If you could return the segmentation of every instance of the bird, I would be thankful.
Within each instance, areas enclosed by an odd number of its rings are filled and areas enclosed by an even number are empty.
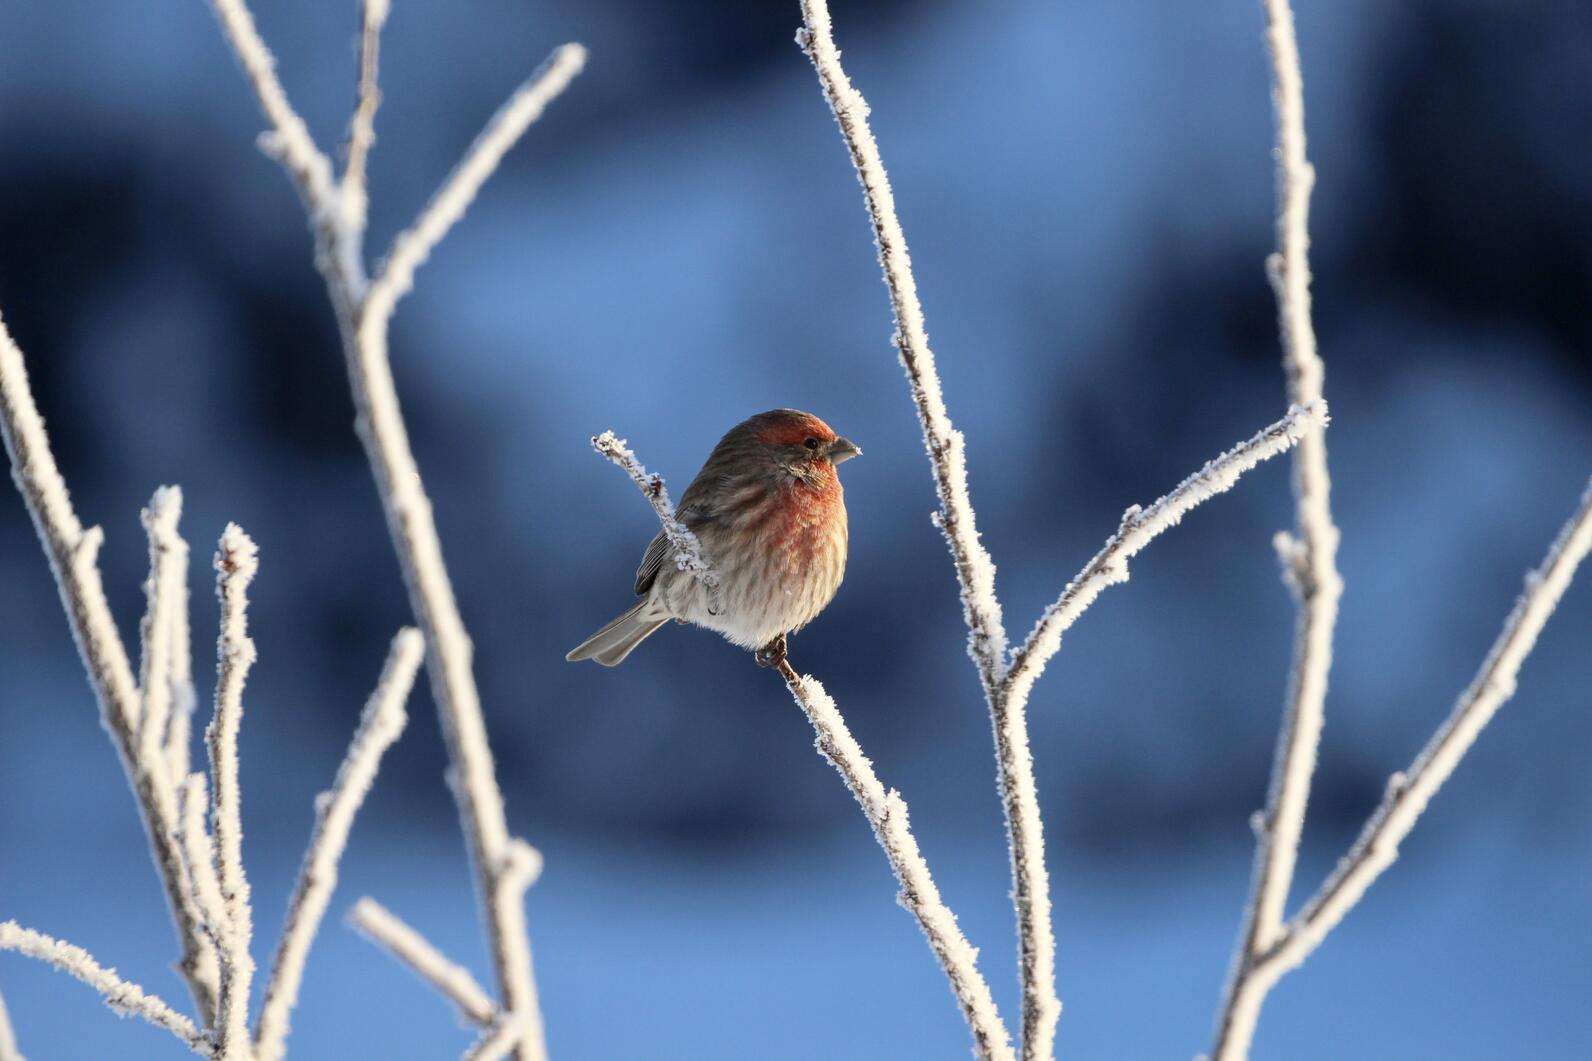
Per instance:
[[[661,530],[647,548],[635,575],[634,588],[638,601],[567,654],[567,661],[590,659],[609,668],[618,665],[646,638],[672,619],[716,631],[738,646],[754,649],[759,664],[776,667],[784,663],[787,635],[810,623],[833,599],[843,579],[848,545],[848,520],[837,467],[862,451],[814,414],[783,407],[754,415],[727,431],[682,496],[676,518],[697,537],[716,586],[675,564],[668,539]]]

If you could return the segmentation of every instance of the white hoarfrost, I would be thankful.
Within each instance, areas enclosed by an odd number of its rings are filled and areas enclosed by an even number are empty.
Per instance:
[[[366,5],[362,21],[358,97],[350,131],[350,164],[335,184],[331,162],[314,144],[276,76],[274,65],[243,0],[212,0],[221,26],[247,76],[270,128],[261,142],[283,166],[298,191],[316,236],[316,254],[340,328],[357,416],[356,425],[380,494],[414,613],[426,640],[428,669],[451,765],[450,776],[475,876],[504,1011],[523,1015],[523,1033],[515,1048],[519,1061],[541,1061],[547,1054],[522,903],[502,901],[508,892],[499,875],[511,866],[509,831],[472,667],[473,648],[452,589],[430,503],[407,436],[388,357],[388,330],[396,303],[411,287],[415,270],[464,212],[504,155],[580,71],[586,56],[581,45],[563,45],[498,111],[412,225],[397,238],[373,280],[367,280],[363,247],[368,198],[364,166],[374,133],[378,36],[387,14],[386,0]]]
[[[481,1027],[491,1026],[497,1018],[497,1006],[468,969],[450,960],[414,929],[373,899],[367,897],[359,900],[349,915],[350,924],[373,943],[380,947],[455,1004],[463,1020]]]
[[[394,637],[388,657],[331,788],[317,800],[315,825],[289,904],[283,933],[274,957],[255,1033],[256,1061],[278,1061],[284,1053],[290,1014],[296,1003],[309,950],[336,886],[339,866],[357,812],[372,787],[383,755],[402,733],[407,721],[405,704],[423,659],[424,641],[417,629],[404,628]]]
[[[102,966],[80,947],[20,926],[14,921],[0,922],[0,951],[13,951],[48,963],[96,990],[113,1010],[124,1015],[136,1016],[171,1032],[196,1053],[204,1057],[215,1056],[210,1042],[189,1018],[175,1011],[159,998],[146,992],[138,985],[122,979],[111,969]]]

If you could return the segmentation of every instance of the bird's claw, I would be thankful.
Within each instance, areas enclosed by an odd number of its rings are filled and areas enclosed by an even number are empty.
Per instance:
[[[786,661],[787,653],[787,639],[785,634],[780,634],[766,645],[754,651],[754,660],[760,667],[778,667]]]

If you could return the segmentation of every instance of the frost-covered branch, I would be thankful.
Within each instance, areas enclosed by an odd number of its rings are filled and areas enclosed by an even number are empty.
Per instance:
[[[317,240],[316,257],[338,320],[356,411],[356,427],[372,469],[415,615],[426,640],[433,693],[452,767],[450,773],[475,876],[504,1011],[525,1015],[524,1036],[517,1049],[520,1061],[538,1061],[546,1055],[522,903],[501,901],[511,891],[500,878],[512,865],[510,836],[472,668],[473,648],[450,583],[431,506],[407,436],[388,357],[388,327],[395,304],[411,286],[414,271],[461,216],[504,155],[581,69],[586,52],[578,45],[565,45],[500,108],[411,228],[399,236],[373,283],[367,283],[362,250],[365,218],[362,169],[350,169],[347,180],[359,190],[342,198],[333,194],[330,164],[309,138],[275,76],[270,56],[242,0],[212,0],[223,30],[246,73],[272,130],[265,146],[285,167],[306,207]],[[376,40],[386,5],[368,5],[363,19],[361,88],[351,135],[350,163],[363,168],[369,144],[363,123],[374,114]]]
[[[367,223],[368,207],[367,162],[370,149],[374,141],[374,120],[381,98],[378,81],[380,33],[390,12],[390,0],[363,0],[362,11],[356,103],[349,130],[344,171],[339,182],[339,194],[351,228],[362,236]]]
[[[1129,579],[1128,561],[1161,534],[1177,525],[1192,508],[1234,487],[1241,476],[1264,461],[1281,454],[1319,433],[1328,424],[1327,405],[1320,400],[1290,409],[1286,416],[1209,462],[1166,495],[1144,508],[1134,506],[1125,511],[1119,530],[1069,584],[1057,600],[1047,608],[1021,647],[1016,651],[1002,687],[1012,702],[1026,703],[1033,683],[1060,645],[1063,635],[1106,588]]]
[[[1525,588],[1480,669],[1447,718],[1408,769],[1389,778],[1384,797],[1353,846],[1321,888],[1285,926],[1273,944],[1240,966],[1226,999],[1213,1055],[1219,1061],[1239,1061],[1247,1056],[1261,1006],[1268,992],[1283,975],[1300,965],[1362,897],[1367,889],[1396,859],[1401,844],[1440,787],[1448,780],[1483,728],[1515,691],[1519,669],[1592,546],[1592,484],[1590,480],[1576,511],[1553,542],[1541,566],[1525,577]]]
[[[404,706],[423,658],[424,642],[417,629],[405,628],[395,636],[385,665],[331,789],[317,800],[316,822],[292,897],[265,991],[255,1036],[257,1061],[278,1061],[284,1052],[291,1011],[296,1003],[308,952],[336,885],[339,866],[356,813],[373,784],[383,754],[400,735],[407,721]]]
[[[997,757],[999,786],[1006,820],[1012,866],[1022,988],[1022,1050],[1025,1061],[1043,1061],[1053,1055],[1055,1028],[1062,1008],[1055,989],[1055,949],[1041,819],[1023,704],[1011,709],[1000,689],[1006,666],[1007,643],[1001,608],[995,589],[995,565],[979,538],[967,485],[964,439],[949,418],[887,172],[867,120],[869,108],[842,68],[826,0],[802,0],[804,24],[796,39],[813,64],[861,183],[896,324],[894,342],[908,379],[933,470],[940,507],[935,517],[952,551],[969,635],[969,647],[990,707]]]
[[[33,398],[21,352],[0,319],[0,429],[17,483],[49,560],[76,644],[100,706],[101,723],[114,742],[134,793],[183,948],[178,967],[187,982],[204,1021],[214,1010],[218,980],[216,957],[201,928],[174,837],[177,806],[167,759],[144,759],[138,734],[141,698],[128,656],[115,626],[97,566],[97,553],[104,536],[98,527],[84,529],[72,507],[67,488],[52,455],[42,419]],[[174,659],[187,648],[179,641],[174,646]],[[174,662],[173,674],[185,674],[184,665]]]
[[[1321,433],[1302,439],[1294,454],[1295,532],[1278,534],[1276,544],[1286,580],[1297,601],[1298,615],[1292,665],[1264,815],[1259,819],[1251,893],[1233,960],[1221,1027],[1230,1023],[1233,994],[1251,962],[1278,940],[1292,883],[1320,741],[1336,623],[1343,584],[1335,562],[1340,535],[1332,517],[1325,438]],[[1265,0],[1276,128],[1278,200],[1277,251],[1268,258],[1267,269],[1277,304],[1288,396],[1296,404],[1322,400],[1324,367],[1318,352],[1311,311],[1308,217],[1315,172],[1307,157],[1301,67],[1290,0]]]
[[[249,887],[243,865],[238,743],[242,714],[242,694],[249,670],[256,658],[255,646],[247,631],[247,588],[258,570],[257,546],[241,528],[231,522],[225,527],[214,562],[221,613],[218,641],[218,676],[214,717],[206,733],[212,777],[212,821],[215,861],[226,921],[216,938],[222,965],[221,988],[217,1017],[224,1061],[245,1061],[249,1057],[248,1008],[254,965],[250,950],[252,927]]]
[[[776,667],[816,732],[815,747],[835,768],[862,809],[901,886],[899,901],[918,921],[951,986],[973,1034],[976,1056],[987,1061],[1009,1061],[1014,1057],[1009,1038],[987,984],[977,968],[977,950],[970,945],[949,908],[944,904],[910,829],[906,804],[897,792],[885,790],[830,697],[815,678],[799,676],[783,659]],[[655,510],[682,570],[698,570],[690,564],[706,565],[695,537],[678,522],[661,475],[647,473],[633,453],[610,431],[591,439],[595,450],[626,471]],[[680,530],[678,543],[670,527]]]
[[[862,809],[902,888],[898,900],[917,920],[946,975],[974,1037],[975,1056],[992,1061],[1007,1061],[1014,1057],[1007,1032],[985,980],[977,969],[977,951],[964,936],[955,916],[944,903],[910,829],[906,804],[897,791],[884,789],[867,758],[847,728],[835,704],[819,682],[811,676],[800,676],[784,661],[778,667],[790,691],[816,731],[815,747],[835,768]]]
[[[681,571],[687,571],[710,588],[717,587],[717,577],[703,554],[698,539],[677,517],[665,483],[661,475],[648,473],[627,445],[610,430],[591,438],[592,447],[600,454],[621,468],[641,490],[657,514],[675,562]]]
[[[477,1026],[488,1027],[497,1019],[497,1009],[492,1000],[467,969],[447,958],[414,929],[373,899],[366,897],[358,901],[349,915],[349,923],[370,941],[383,949],[454,1003],[462,1019]]]
[[[177,780],[169,772],[166,750],[176,686],[172,676],[176,666],[174,653],[180,638],[174,625],[187,625],[186,584],[188,549],[177,528],[182,506],[180,487],[158,487],[142,516],[149,544],[150,574],[145,586],[147,605],[141,628],[142,649],[140,677],[139,756],[152,769],[166,771],[170,784]]]
[[[461,1061],[500,1061],[526,1033],[526,1018],[519,1014],[506,1014],[495,1022],[476,1042],[461,1055]]]
[[[0,1061],[25,1061],[17,1041],[13,1027],[2,996],[0,996]]]
[[[545,64],[520,86],[497,111],[411,227],[396,238],[392,248],[371,283],[364,311],[367,321],[384,328],[395,304],[412,288],[414,272],[451,228],[461,219],[483,184],[494,173],[505,154],[583,69],[587,53],[580,44],[565,44],[554,51]]]
[[[179,809],[177,836],[195,901],[207,936],[219,950],[224,944],[223,936],[228,930],[228,916],[216,871],[214,846],[205,824],[209,801],[207,780],[205,774],[196,772],[189,776],[179,788]]]
[[[204,1057],[215,1056],[211,1043],[189,1018],[173,1010],[161,999],[144,991],[141,987],[117,976],[114,970],[103,967],[88,952],[72,944],[20,926],[14,921],[0,922],[0,950],[13,951],[51,964],[97,991],[111,1009],[122,1015],[136,1016],[171,1032],[194,1052]]]

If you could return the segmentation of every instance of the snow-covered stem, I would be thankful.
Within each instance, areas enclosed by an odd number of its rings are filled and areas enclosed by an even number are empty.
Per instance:
[[[786,661],[778,669],[796,701],[808,718],[816,734],[815,747],[834,767],[862,809],[901,886],[897,901],[916,918],[951,986],[973,1035],[975,1057],[989,1061],[1011,1061],[1014,1057],[1009,1036],[987,984],[977,967],[977,950],[968,942],[951,910],[944,903],[910,829],[907,806],[896,790],[885,790],[864,753],[850,733],[832,698],[813,676],[799,676]]]
[[[1552,543],[1541,566],[1525,576],[1525,588],[1479,670],[1450,713],[1407,770],[1390,776],[1383,799],[1351,848],[1319,890],[1266,949],[1240,965],[1226,999],[1213,1054],[1216,1061],[1240,1061],[1248,1055],[1261,1005],[1274,984],[1308,957],[1388,867],[1434,795],[1449,778],[1485,726],[1515,691],[1519,670],[1592,546],[1592,484],[1590,480],[1575,512]]]
[[[246,0],[210,0],[213,9],[251,85],[271,128],[261,139],[262,148],[286,168],[317,215],[335,213],[337,203],[331,163],[317,147],[303,120],[290,104],[275,70],[275,61],[259,34]]]
[[[842,66],[825,0],[802,0],[804,24],[796,39],[812,62],[861,183],[896,324],[894,340],[919,417],[941,505],[934,519],[944,534],[954,559],[969,638],[969,652],[977,666],[991,715],[1012,867],[1022,989],[1022,1055],[1026,1061],[1043,1061],[1053,1056],[1055,1028],[1062,1008],[1055,989],[1055,949],[1041,819],[1029,745],[1026,712],[1020,704],[1011,709],[1000,690],[1006,664],[1007,643],[1001,608],[995,589],[995,565],[979,537],[968,491],[964,439],[948,415],[888,175],[867,120],[868,104],[850,82]]]
[[[505,154],[581,71],[586,61],[586,51],[580,44],[562,44],[499,108],[410,228],[400,234],[372,280],[364,309],[366,319],[385,327],[395,305],[412,287],[414,273],[449,230],[461,219],[484,182],[494,173]]]
[[[472,863],[504,1012],[539,1013],[522,904],[502,902],[499,875],[509,864],[510,837],[472,669],[473,648],[449,580],[434,519],[402,417],[388,355],[388,326],[397,301],[410,289],[414,271],[463,213],[504,155],[584,65],[585,51],[578,45],[564,45],[497,112],[411,228],[399,236],[374,282],[367,284],[362,254],[363,210],[352,212],[332,193],[329,162],[311,142],[275,76],[270,56],[241,0],[212,0],[225,34],[250,80],[272,130],[266,144],[297,187],[316,236],[316,263],[325,278],[341,334],[356,412],[356,427],[372,469],[415,614],[427,644],[428,669],[451,765],[450,775]],[[547,1055],[537,1018],[517,1050],[518,1061],[539,1061]]]
[[[470,1047],[461,1056],[461,1061],[497,1061],[506,1056],[516,1043],[527,1034],[527,1019],[524,1015],[510,1013],[501,1017]]]
[[[367,160],[374,138],[374,119],[381,100],[378,79],[380,34],[390,11],[390,0],[363,0],[362,9],[356,103],[349,130],[344,170],[339,183],[339,192],[345,214],[354,233],[362,235],[367,223],[368,201]]]
[[[1043,614],[1013,658],[1002,687],[1005,696],[1013,703],[1026,703],[1035,680],[1060,647],[1063,635],[1108,587],[1129,580],[1128,562],[1159,535],[1177,525],[1188,512],[1203,502],[1231,489],[1245,472],[1320,433],[1328,422],[1327,406],[1322,400],[1290,408],[1284,417],[1210,461],[1149,507],[1131,506],[1124,514],[1119,529]]]
[[[195,902],[198,908],[206,934],[216,947],[222,948],[229,921],[216,872],[214,845],[205,825],[209,801],[208,786],[205,774],[196,772],[187,777],[178,790],[179,806],[177,837]]]
[[[218,642],[218,675],[214,717],[206,733],[212,777],[212,826],[214,833],[217,876],[225,908],[226,924],[216,936],[222,964],[221,990],[217,1018],[224,1061],[244,1061],[249,1057],[248,1008],[254,966],[250,950],[252,927],[249,887],[243,864],[238,742],[242,716],[242,694],[249,670],[256,658],[255,646],[247,631],[247,588],[258,570],[257,546],[241,528],[230,522],[224,529],[214,561],[221,615]]]
[[[1335,627],[1343,585],[1335,560],[1340,537],[1330,507],[1330,480],[1324,435],[1318,433],[1302,439],[1293,456],[1296,530],[1276,536],[1285,579],[1297,601],[1298,615],[1292,664],[1264,815],[1259,819],[1253,879],[1229,979],[1228,996],[1244,977],[1245,966],[1278,941],[1292,884],[1322,730]],[[1278,200],[1277,251],[1268,258],[1267,270],[1277,303],[1288,397],[1298,405],[1322,399],[1324,367],[1318,352],[1311,311],[1308,216],[1315,171],[1307,159],[1301,67],[1290,0],[1265,0],[1276,128]],[[1232,997],[1224,1005],[1223,1026],[1227,1023]]]
[[[13,951],[48,963],[96,990],[111,1009],[124,1016],[136,1016],[171,1032],[194,1052],[204,1057],[215,1057],[212,1045],[201,1030],[187,1017],[175,1011],[158,997],[147,993],[140,986],[118,977],[113,969],[105,968],[82,948],[39,932],[21,927],[14,921],[0,922],[0,950]]]
[[[885,790],[831,698],[815,678],[799,676],[787,661],[780,661],[777,669],[816,732],[815,747],[835,768],[862,809],[902,888],[898,900],[918,921],[951,986],[971,1030],[976,1056],[987,1061],[1011,1061],[1014,1057],[1009,1037],[988,987],[977,967],[977,950],[970,945],[949,908],[944,904],[910,829],[906,804],[897,792]],[[595,450],[626,471],[655,510],[683,571],[692,563],[705,564],[695,537],[679,523],[662,476],[646,472],[632,451],[610,431],[591,439]],[[683,533],[678,541],[670,531],[673,526]]]
[[[42,419],[33,398],[21,352],[0,319],[0,428],[15,478],[53,571],[72,633],[100,706],[101,724],[115,744],[131,786],[183,948],[178,968],[189,986],[203,1020],[213,1012],[218,982],[216,957],[203,932],[185,878],[174,836],[176,804],[172,777],[165,762],[143,760],[136,726],[140,713],[140,695],[127,652],[116,629],[97,566],[97,554],[104,537],[99,527],[83,528],[72,506],[66,485],[53,458]]]
[[[25,1061],[24,1056],[21,1052],[3,997],[0,995],[0,1061]]]
[[[277,1061],[284,1054],[291,1012],[297,1000],[308,953],[336,885],[338,869],[356,813],[371,788],[384,753],[401,734],[408,719],[404,708],[423,658],[424,640],[417,630],[405,627],[395,636],[384,667],[330,791],[317,799],[315,827],[289,904],[283,933],[275,954],[255,1032],[256,1061]]]
[[[347,919],[355,929],[453,1002],[463,1020],[480,1027],[490,1026],[497,1018],[497,1009],[491,998],[466,968],[450,960],[414,929],[373,899],[367,897],[359,899]]]
[[[618,439],[611,430],[592,437],[591,444],[596,451],[625,471],[646,497],[660,520],[662,529],[670,545],[675,564],[682,571],[687,571],[710,588],[717,586],[717,577],[703,553],[698,538],[678,519],[662,475],[647,472],[623,439]]]
[[[169,773],[166,746],[175,693],[173,652],[179,639],[173,625],[187,623],[185,585],[189,549],[177,530],[182,508],[182,492],[177,486],[158,487],[142,517],[149,545],[150,573],[145,585],[147,609],[140,626],[142,645],[140,675],[141,704],[138,726],[140,760],[151,769],[165,771],[172,784],[177,778]]]

